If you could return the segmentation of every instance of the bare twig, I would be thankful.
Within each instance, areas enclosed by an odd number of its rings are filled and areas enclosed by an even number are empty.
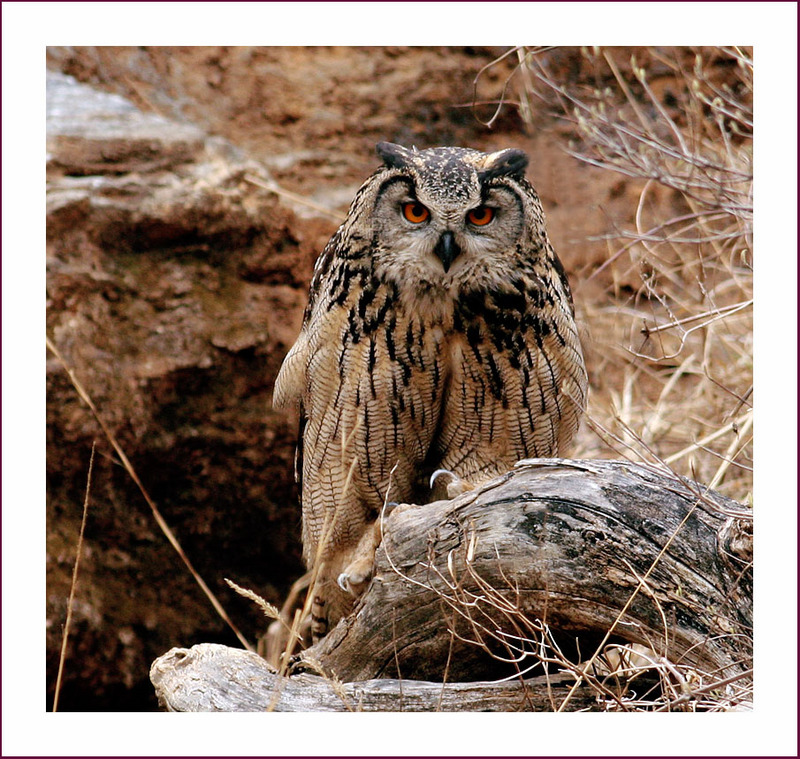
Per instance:
[[[67,607],[66,619],[63,631],[63,635],[52,711],[57,712],[68,640],[72,616],[73,605],[77,584],[80,561],[82,553],[84,534],[90,498],[90,491],[96,445],[94,441],[91,450],[83,510],[76,551],[76,555]]]

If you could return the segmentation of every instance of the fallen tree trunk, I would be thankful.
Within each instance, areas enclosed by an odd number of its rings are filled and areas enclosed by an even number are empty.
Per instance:
[[[174,648],[154,662],[150,675],[162,708],[167,711],[195,712],[200,711],[267,711],[286,712],[309,711],[408,711],[542,711],[555,709],[576,681],[573,676],[562,674],[505,682],[440,683],[387,679],[377,679],[355,683],[342,683],[322,676],[305,673],[283,678],[258,654],[217,644],[198,644],[189,649]],[[585,685],[570,703],[570,710],[587,708],[596,702],[596,693]]]
[[[667,666],[679,682],[689,670],[719,681],[747,679],[752,659],[752,538],[750,512],[729,499],[651,467],[612,461],[531,460],[482,488],[455,499],[421,506],[402,505],[383,519],[383,541],[377,553],[375,577],[354,612],[317,644],[299,655],[294,671],[317,669],[345,684],[390,677],[402,681],[404,694],[414,687],[409,681],[477,681],[513,675],[541,675],[547,662],[553,671],[571,671],[571,682],[590,680],[601,695],[605,686],[581,664],[608,643],[629,643],[647,647],[651,663]],[[518,685],[516,708],[550,708],[555,697],[542,679]],[[165,705],[179,703],[167,692],[162,656],[159,695]],[[535,702],[519,695],[525,691],[547,696]],[[301,683],[295,674],[285,685]],[[574,707],[580,688],[569,699]],[[362,697],[372,686],[361,686]]]

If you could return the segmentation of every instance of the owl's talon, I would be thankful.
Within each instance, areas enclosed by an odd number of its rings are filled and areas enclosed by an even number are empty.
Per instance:
[[[337,579],[337,585],[345,592],[353,596],[358,597],[363,593],[371,578],[371,567],[369,573],[342,572]]]
[[[449,475],[452,479],[457,477],[450,470],[444,469],[436,469],[432,474],[430,478],[429,485],[431,490],[434,488],[436,481],[440,476],[445,475]]]
[[[393,512],[400,504],[399,502],[390,501],[385,503],[383,514],[387,516]]]
[[[447,497],[451,499],[456,497],[464,493],[474,489],[474,485],[468,481],[461,478],[450,470],[444,469],[438,469],[431,474],[430,483],[430,488],[433,489],[438,478],[443,475],[449,475],[450,481],[446,486]]]
[[[374,548],[370,555],[357,558],[346,567],[344,572],[340,573],[337,578],[337,585],[344,591],[355,597],[360,596],[366,589],[369,583],[372,578],[374,566]]]
[[[287,664],[287,674],[291,676],[302,674],[310,672],[316,674],[313,669],[311,669],[303,659],[302,654],[298,653],[291,656]]]

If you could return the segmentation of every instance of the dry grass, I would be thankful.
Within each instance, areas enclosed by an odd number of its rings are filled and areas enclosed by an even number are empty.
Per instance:
[[[630,221],[614,221],[615,232],[607,237],[608,259],[582,278],[601,288],[576,288],[577,307],[587,334],[584,341],[592,384],[587,419],[595,435],[583,435],[575,456],[611,456],[667,463],[674,471],[746,503],[752,498],[752,303],[752,52],[741,48],[605,49],[558,50],[519,48],[517,77],[519,109],[532,127],[545,113],[558,115],[570,153],[583,162],[624,175],[639,189],[638,202],[630,210]]]

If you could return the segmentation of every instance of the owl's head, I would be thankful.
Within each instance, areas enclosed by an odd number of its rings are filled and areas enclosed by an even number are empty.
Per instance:
[[[540,200],[523,176],[528,163],[526,154],[514,148],[490,153],[455,147],[434,148],[420,151],[381,141],[376,148],[385,165],[367,183],[361,204],[362,218],[371,221],[373,261],[377,276],[405,283],[416,282],[435,290],[456,292],[465,285],[483,287],[512,276],[524,257],[530,257],[532,251],[543,251],[546,241]]]

